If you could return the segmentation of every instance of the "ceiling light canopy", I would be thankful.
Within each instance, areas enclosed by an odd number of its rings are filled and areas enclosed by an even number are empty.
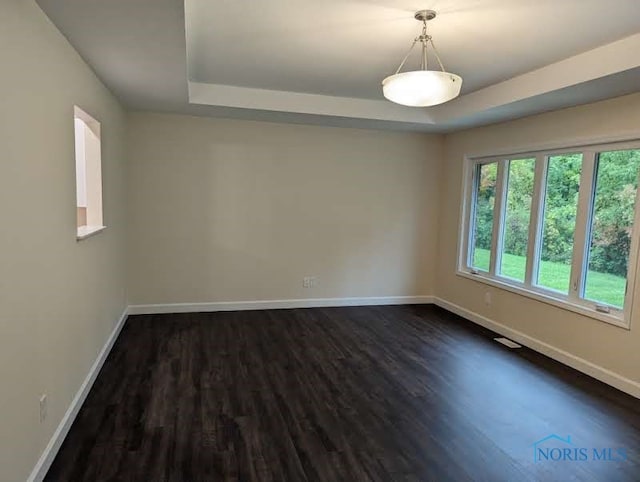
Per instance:
[[[427,21],[435,18],[437,12],[430,10],[422,10],[415,13],[415,18],[423,23],[422,34],[415,38],[407,54],[402,61],[395,74],[388,77],[382,81],[384,97],[391,101],[405,106],[418,107],[432,106],[444,103],[453,99],[459,95],[462,84],[462,78],[455,74],[446,72],[435,47],[432,38],[427,32]],[[419,41],[422,46],[421,69],[402,73],[400,72],[407,60],[413,49]],[[440,67],[441,71],[427,70],[427,48],[430,43]]]

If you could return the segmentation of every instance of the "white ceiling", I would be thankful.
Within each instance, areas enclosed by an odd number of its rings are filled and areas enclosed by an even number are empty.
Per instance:
[[[43,9],[105,82],[130,108],[296,122],[443,131],[516,117],[640,90],[640,19],[638,0],[608,0],[605,13],[599,0],[324,0],[320,2],[297,0],[37,0]],[[454,102],[430,109],[405,108],[383,100],[379,81],[394,72],[421,26],[413,18],[413,11],[423,8],[438,10],[438,17],[428,24],[446,68],[464,77],[463,96]]]

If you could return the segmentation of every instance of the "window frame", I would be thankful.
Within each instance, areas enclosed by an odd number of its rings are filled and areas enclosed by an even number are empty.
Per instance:
[[[634,299],[635,278],[638,270],[640,239],[640,184],[636,191],[633,222],[628,261],[624,305],[622,309],[585,298],[586,269],[589,257],[590,226],[597,178],[595,170],[599,153],[620,150],[640,150],[640,139],[555,147],[551,146],[501,155],[479,156],[464,156],[461,213],[456,274],[460,276],[515,293],[630,330]],[[569,291],[567,295],[534,284],[540,258],[548,161],[550,157],[570,153],[582,153],[582,162],[574,236]],[[509,161],[535,157],[534,177],[524,282],[496,274],[502,250],[508,184],[507,180]],[[490,261],[488,273],[472,267],[475,225],[476,186],[477,165],[498,162]],[[608,312],[599,311],[605,306]]]

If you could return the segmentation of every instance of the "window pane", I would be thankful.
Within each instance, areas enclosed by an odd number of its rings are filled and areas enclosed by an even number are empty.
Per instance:
[[[476,185],[474,230],[472,248],[472,266],[480,270],[488,271],[490,263],[490,252],[492,240],[493,219],[497,176],[497,162],[486,164],[480,164],[476,166]]]
[[[640,150],[626,150],[600,153],[596,165],[596,181],[594,194],[588,257],[588,267],[585,283],[585,298],[622,308],[624,304],[626,281],[637,186],[638,170],[640,166]]]
[[[525,277],[531,203],[533,191],[535,164],[535,158],[508,161],[508,178],[503,229],[502,255],[500,265],[497,269],[498,274],[523,282]]]
[[[578,196],[582,162],[582,153],[549,156],[544,199],[544,208],[542,234],[542,242],[540,248],[537,276],[534,277],[537,285],[568,294],[570,285],[571,265],[573,250],[573,242],[578,201]]]

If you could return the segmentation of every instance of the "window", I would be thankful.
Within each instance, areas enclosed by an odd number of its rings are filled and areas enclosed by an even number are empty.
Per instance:
[[[497,163],[491,163],[487,164],[478,164],[476,167],[475,211],[472,262],[471,266],[477,269],[485,271],[489,271],[489,252],[492,241],[492,232],[497,174]]]
[[[502,233],[502,239],[501,254],[497,271],[499,275],[523,282],[525,277],[531,204],[533,193],[533,186],[535,167],[535,158],[527,158],[525,159],[517,159],[508,161],[505,215],[504,222],[501,227]]]
[[[510,290],[628,328],[631,306],[631,298],[640,230],[634,228],[638,202],[638,177],[640,170],[640,144],[620,144],[607,145],[534,153],[523,155],[468,160],[468,185],[459,273]]]
[[[75,149],[76,173],[76,199],[77,239],[81,240],[99,232],[105,228],[103,224],[102,190],[101,150],[100,123],[76,106],[74,112]]]
[[[635,202],[638,184],[638,172],[640,168],[640,150],[600,152],[596,163],[595,189],[591,207],[592,212],[588,242],[588,260],[584,290],[584,298],[619,308],[623,308],[628,270]]]
[[[582,154],[550,155],[547,161],[542,229],[542,237],[537,267],[536,282],[538,286],[568,294],[570,283],[570,266],[573,253],[575,231],[582,160]]]

